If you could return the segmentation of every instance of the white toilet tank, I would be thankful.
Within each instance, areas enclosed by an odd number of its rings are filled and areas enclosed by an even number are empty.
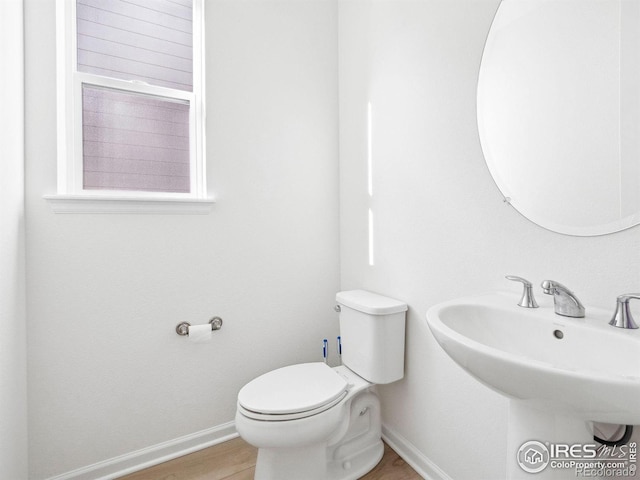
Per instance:
[[[362,290],[351,290],[337,293],[336,300],[340,308],[340,331],[342,347],[342,363],[363,378],[375,384],[384,384],[393,382],[403,378],[404,372],[405,321],[407,305],[403,302]]]

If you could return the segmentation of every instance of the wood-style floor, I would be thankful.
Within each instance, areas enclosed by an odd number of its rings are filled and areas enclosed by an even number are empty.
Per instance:
[[[121,478],[123,480],[252,480],[254,476],[257,449],[249,445],[240,438],[236,438],[227,442],[163,463]],[[384,456],[380,463],[370,472],[361,479],[365,480],[418,480],[422,478],[389,447],[385,444]],[[298,479],[281,479],[285,480],[300,480]]]

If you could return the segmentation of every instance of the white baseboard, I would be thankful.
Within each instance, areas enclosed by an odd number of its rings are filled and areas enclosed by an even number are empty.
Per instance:
[[[176,458],[238,437],[234,422],[229,422],[224,424],[135,451],[49,478],[48,480],[111,480]],[[385,425],[382,425],[382,436],[386,443],[392,448],[420,475],[427,480],[452,480],[449,476],[405,438]]]
[[[405,438],[385,425],[382,425],[382,436],[384,441],[408,464],[421,476],[427,480],[453,480],[432,461]]]
[[[214,445],[229,440],[238,436],[234,422],[229,422],[215,427],[184,436],[103,461],[50,478],[47,480],[111,480],[167,461]]]

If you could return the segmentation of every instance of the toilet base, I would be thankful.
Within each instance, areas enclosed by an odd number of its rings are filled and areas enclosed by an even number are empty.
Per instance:
[[[254,480],[294,479],[305,480],[328,480],[326,473],[326,447],[322,444],[302,447],[282,449],[283,448],[259,448]]]
[[[348,400],[344,406],[341,424],[329,438],[311,445],[289,446],[259,447],[254,480],[354,480],[363,476],[377,465],[383,456],[384,446],[381,437],[381,428],[380,405],[377,395],[367,388]]]
[[[384,447],[381,437],[381,417],[379,397],[371,391],[364,391],[355,397],[350,404],[347,427],[345,432],[338,432],[339,440],[334,442],[330,440],[327,450],[327,480],[350,480],[359,478],[375,467],[382,458],[384,451]]]
[[[383,456],[384,452],[384,445],[381,439],[378,442],[370,445],[363,450],[356,454],[340,461],[330,462],[327,466],[327,475],[325,480],[355,480],[360,478],[373,469],[379,463]]]
[[[384,446],[382,441],[378,440],[350,456],[327,462],[327,450],[326,445],[320,445],[287,449],[275,449],[259,448],[254,480],[292,479],[301,480],[355,480],[362,477],[379,463],[384,453]]]

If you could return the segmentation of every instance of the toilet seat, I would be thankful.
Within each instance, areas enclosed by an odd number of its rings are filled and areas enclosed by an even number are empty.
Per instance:
[[[267,373],[251,381],[242,388],[238,395],[238,410],[247,417],[260,420],[274,421],[292,420],[312,416],[329,409],[340,402],[346,395],[350,386],[345,378],[336,371],[324,363],[316,362],[287,366]]]

